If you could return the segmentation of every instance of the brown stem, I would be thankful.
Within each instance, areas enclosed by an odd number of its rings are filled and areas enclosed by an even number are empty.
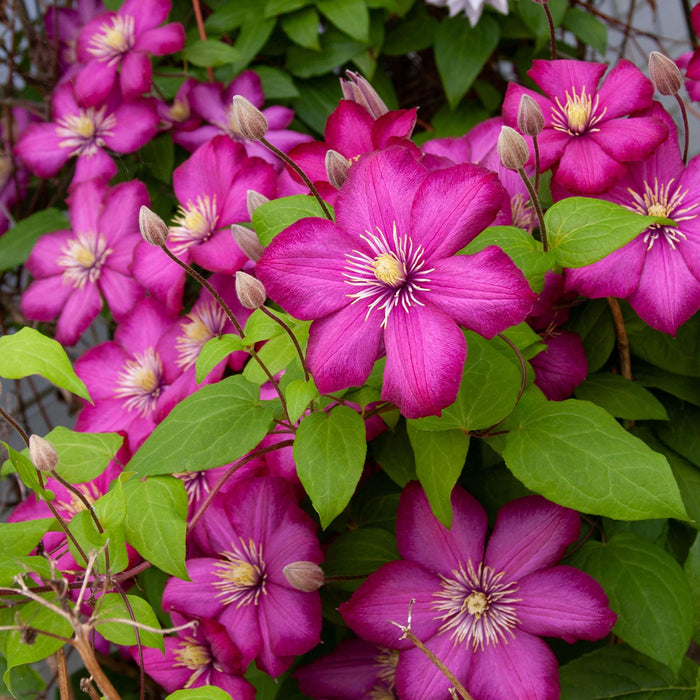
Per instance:
[[[523,167],[521,167],[517,170],[520,176],[527,188],[536,211],[539,221],[539,225],[543,249],[544,253],[548,251],[548,243],[543,211],[540,203],[538,194],[532,184]]]
[[[207,37],[204,25],[203,17],[199,0],[192,0],[192,3],[200,38],[201,40],[205,41]],[[207,74],[209,82],[214,82],[213,70],[211,66],[207,66]]]
[[[549,28],[551,48],[551,59],[553,62],[556,58],[556,49],[555,30],[552,15],[547,3],[542,5],[545,12],[547,19]]]
[[[20,435],[27,446],[29,445],[29,436],[23,429],[12,417],[9,413],[7,413],[0,405],[0,416],[14,428]]]
[[[683,99],[676,93],[675,97],[679,105],[681,113],[684,129],[684,140],[683,161],[687,166],[689,145],[689,127],[686,107]]]
[[[55,652],[56,671],[57,675],[60,700],[73,700],[73,696],[71,687],[69,681],[66,664],[64,647]]]
[[[89,628],[82,626],[76,630],[76,636],[72,643],[80,655],[85,667],[106,700],[121,700],[120,696],[112,684],[103,671],[95,656],[93,648],[89,641]]]
[[[607,301],[612,315],[620,361],[620,368],[622,376],[631,381],[633,378],[631,368],[630,350],[628,337],[621,309],[618,300],[613,297],[607,297]]]
[[[310,378],[305,362],[305,357],[297,339],[292,330],[283,320],[270,310],[263,306],[259,307],[262,312],[279,324],[288,335],[292,341],[299,357],[306,381],[308,382]]]

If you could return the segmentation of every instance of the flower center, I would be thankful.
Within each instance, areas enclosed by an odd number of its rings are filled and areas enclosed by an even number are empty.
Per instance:
[[[628,191],[632,198],[633,202],[628,208],[645,215],[662,217],[672,219],[677,223],[694,219],[698,213],[690,213],[698,207],[698,202],[684,207],[684,201],[688,193],[687,189],[683,190],[679,187],[674,187],[675,178],[671,178],[667,183],[661,184],[658,178],[654,178],[653,188],[645,179],[643,192],[637,192],[628,187]],[[661,224],[653,224],[644,231],[644,241],[647,245],[647,250],[651,249],[657,239],[661,236],[674,251],[677,243],[686,238],[685,234],[678,228]]]
[[[396,697],[394,693],[396,670],[400,653],[396,650],[380,647],[380,651],[374,659],[375,665],[378,669],[375,683],[370,690],[369,695],[369,700],[395,700]]]
[[[199,195],[194,203],[189,199],[185,207],[179,206],[177,215],[174,220],[175,226],[170,228],[169,239],[175,243],[173,250],[176,254],[181,254],[192,245],[207,241],[216,229],[218,220],[216,196]]]
[[[194,365],[201,349],[207,341],[214,337],[220,337],[223,333],[226,321],[225,312],[213,301],[208,301],[197,309],[187,314],[181,323],[183,333],[176,339],[176,346],[178,353],[177,365],[185,370]]]
[[[535,222],[535,211],[529,200],[525,198],[523,194],[518,191],[511,199],[511,203],[512,225],[531,232]]]
[[[187,637],[179,643],[173,653],[175,660],[174,667],[185,667],[193,672],[185,684],[184,689],[191,688],[198,679],[205,673],[209,671],[213,660],[209,648],[201,644],[193,637]]]
[[[262,543],[256,547],[255,543],[251,538],[246,545],[241,538],[240,547],[232,543],[232,550],[224,552],[220,555],[227,561],[217,562],[214,566],[216,575],[220,580],[213,584],[221,590],[217,595],[225,605],[236,603],[238,607],[252,603],[257,605],[260,594],[266,595],[266,580],[265,565],[262,555]]]
[[[160,359],[153,348],[149,348],[143,353],[136,353],[133,358],[125,362],[117,378],[117,389],[114,394],[117,398],[126,399],[124,406],[129,411],[136,409],[139,417],[146,417],[155,410],[158,399],[165,387],[162,384],[162,364]]]
[[[83,500],[74,493],[70,493],[70,501],[61,503],[62,508],[69,517],[68,520],[77,514],[77,513],[87,509]],[[87,502],[92,506],[97,501],[102,494],[94,483],[77,484],[76,487],[82,494]]]
[[[189,118],[190,114],[190,107],[188,102],[186,101],[175,99],[172,106],[169,111],[170,118],[175,122],[182,122]]]
[[[122,55],[132,48],[135,42],[134,19],[131,15],[113,17],[111,22],[103,25],[102,30],[92,36],[87,50],[99,60],[113,63],[118,61]]]
[[[116,126],[117,120],[113,114],[106,114],[106,107],[102,106],[98,111],[93,107],[79,110],[78,114],[73,114],[57,119],[56,134],[63,139],[59,143],[59,147],[71,149],[71,156],[82,154],[90,156],[95,154],[97,150],[105,145],[104,137],[112,135],[112,129]]]
[[[453,578],[442,577],[441,589],[433,595],[437,600],[432,604],[440,614],[435,618],[443,621],[439,633],[450,631],[451,637],[456,643],[471,646],[474,651],[490,644],[495,646],[501,641],[507,643],[509,636],[514,637],[512,630],[519,622],[514,604],[521,600],[513,596],[518,590],[517,581],[503,582],[505,572],[496,573],[493,569],[480,563],[477,571],[469,560],[466,570],[461,563],[458,570],[452,570]]]
[[[608,108],[604,108],[600,114],[597,113],[600,98],[598,94],[593,98],[585,93],[587,88],[583,87],[580,95],[577,94],[576,88],[572,86],[570,95],[566,90],[566,102],[563,106],[558,97],[554,98],[557,106],[552,108],[552,125],[554,129],[565,132],[573,136],[577,136],[587,132],[599,131],[595,126],[604,116]]]
[[[385,326],[392,309],[400,305],[407,313],[412,305],[425,305],[416,297],[416,292],[430,291],[425,285],[431,281],[425,276],[434,269],[425,269],[426,264],[423,247],[417,246],[415,250],[410,236],[399,237],[394,221],[392,235],[390,239],[378,228],[376,234],[367,233],[361,237],[369,250],[354,250],[346,256],[345,277],[346,283],[360,290],[349,294],[353,304],[363,299],[369,301],[365,321],[375,307],[385,312],[381,326]]]
[[[95,283],[99,279],[102,267],[113,250],[107,247],[107,242],[104,235],[92,232],[77,233],[76,238],[70,239],[61,249],[62,255],[58,258],[57,263],[64,268],[62,273],[64,282],[72,284],[74,288],[82,289],[88,282]]]

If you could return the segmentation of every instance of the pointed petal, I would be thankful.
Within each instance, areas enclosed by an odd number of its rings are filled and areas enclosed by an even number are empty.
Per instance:
[[[607,67],[605,63],[600,63],[572,60],[559,60],[551,61],[538,59],[533,61],[533,67],[527,72],[533,81],[553,100],[557,97],[563,106],[567,101],[567,90],[570,94],[573,88],[578,96],[584,88],[587,95],[595,95],[598,85]]]
[[[141,353],[150,348],[155,348],[160,338],[168,329],[174,320],[158,302],[150,298],[146,298],[128,317],[121,322],[115,334],[115,339],[129,354]]]
[[[117,387],[116,381],[123,364],[129,358],[124,350],[116,343],[112,341],[107,341],[91,348],[87,351],[76,361],[75,370],[78,375],[89,388],[89,392],[94,400],[100,400],[112,397]]]
[[[108,268],[104,268],[100,277],[99,284],[100,289],[104,295],[106,302],[116,321],[123,319],[137,304],[144,297],[144,291],[140,284],[130,276]]]
[[[624,115],[650,108],[653,102],[654,88],[651,82],[633,63],[626,59],[620,59],[605,78],[598,92],[600,100],[600,109],[605,108],[605,120],[615,119]]]
[[[120,73],[120,84],[122,95],[125,100],[132,100],[150,91],[152,70],[151,60],[148,54],[144,51],[132,50],[125,55],[122,61]]]
[[[33,281],[21,296],[20,310],[28,319],[40,321],[51,321],[59,315],[73,289],[72,284],[64,284],[62,275],[54,275]]]
[[[93,153],[79,155],[76,162],[76,169],[72,184],[73,185],[91,180],[97,178],[110,179],[117,173],[117,166],[113,159],[102,149],[98,149]]]
[[[549,400],[563,400],[571,396],[572,391],[586,378],[588,371],[587,359],[582,341],[579,335],[569,331],[557,329],[556,333],[546,340],[547,348],[530,360],[535,372],[535,383],[542,391]]]
[[[131,266],[132,274],[147,291],[163,304],[167,311],[172,314],[178,314],[182,308],[182,301],[185,278],[185,271],[171,260],[158,248],[141,241],[134,250],[134,259]]]
[[[63,140],[57,133],[57,126],[53,123],[30,125],[22,135],[14,150],[14,154],[35,174],[40,177],[45,178],[55,175],[70,157],[71,149],[60,145]]]
[[[594,141],[610,156],[615,160],[624,162],[641,160],[651,155],[655,148],[665,140],[668,134],[668,130],[662,122],[650,117],[630,117],[630,118],[611,120],[602,124],[599,131],[591,133],[590,138]]]
[[[375,120],[372,126],[372,139],[374,148],[383,148],[387,146],[392,138],[410,138],[416,123],[417,111],[414,107],[414,109],[398,110],[393,110]]]
[[[130,153],[139,149],[154,136],[158,128],[159,118],[153,101],[144,99],[138,99],[128,103],[123,103],[115,110],[114,115],[117,121],[116,125],[109,135],[104,136],[105,143],[111,149],[121,153]]]
[[[324,135],[327,146],[351,159],[375,149],[372,140],[372,128],[374,120],[364,108],[353,102],[346,100],[341,100],[338,107],[333,111],[327,120]]]
[[[74,289],[71,295],[67,299],[56,327],[55,339],[63,345],[73,345],[77,343],[83,333],[97,316],[102,308],[103,304],[102,299],[95,284],[88,283],[81,289]]]
[[[100,180],[90,180],[83,183],[78,183],[71,188],[69,199],[69,208],[71,224],[74,231],[83,233],[92,232],[103,232],[99,226],[98,222],[103,203],[103,199],[108,192],[108,188],[105,182]]]
[[[100,230],[116,238],[129,234],[138,234],[138,214],[141,206],[149,204],[148,192],[144,184],[138,181],[130,181],[118,185],[110,190],[100,217]]]
[[[42,235],[34,246],[27,261],[26,266],[33,277],[39,278],[57,275],[62,275],[64,268],[56,262],[64,253],[64,248],[69,240],[75,236],[73,230],[62,230]]]
[[[94,106],[104,101],[110,92],[117,76],[118,63],[113,63],[101,60],[92,59],[78,73],[74,80],[74,86],[75,94],[80,103],[86,106]]]
[[[193,260],[204,269],[219,273],[232,274],[241,269],[248,260],[248,258],[234,241],[229,228],[215,232],[213,236],[203,243],[191,246],[190,250]]]
[[[185,40],[184,28],[180,23],[174,22],[161,27],[146,30],[137,37],[135,42],[134,49],[146,51],[152,55],[164,55],[177,52],[183,48]]]
[[[588,134],[580,137],[569,139],[555,174],[556,181],[564,188],[575,194],[594,194],[606,191],[616,183],[626,172],[625,166],[609,156],[605,152]]]

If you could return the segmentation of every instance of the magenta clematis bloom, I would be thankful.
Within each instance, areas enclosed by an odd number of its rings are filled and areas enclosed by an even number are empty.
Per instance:
[[[320,597],[317,591],[299,591],[289,583],[282,570],[289,564],[302,561],[320,564],[322,557],[313,522],[298,506],[290,485],[282,479],[271,477],[243,479],[224,495],[217,495],[197,526],[205,535],[199,538],[199,547],[206,547],[201,557],[187,560],[187,568],[191,581],[172,578],[166,586],[163,597],[163,608],[205,620],[214,619],[223,625],[242,655],[244,665],[255,659],[258,667],[276,677],[287,669],[295,656],[306,652],[320,641],[321,619]]]
[[[535,60],[528,74],[544,92],[544,96],[515,84],[509,84],[503,107],[503,118],[507,125],[517,128],[517,114],[522,94],[528,94],[540,105],[545,121],[544,129],[538,137],[541,172],[554,167],[554,176],[559,185],[576,194],[592,194],[606,191],[626,173],[626,163],[646,159],[666,137],[668,132],[664,124],[648,114],[644,116],[629,115],[652,107],[654,88],[650,81],[630,62],[623,58],[597,87],[606,69],[606,64],[571,60]]]
[[[69,212],[72,230],[57,231],[40,237],[27,261],[27,268],[35,279],[23,295],[20,308],[27,318],[47,322],[58,317],[55,339],[65,345],[74,345],[102,309],[104,298],[114,318],[120,322],[144,295],[143,289],[131,275],[129,269],[135,248],[141,239],[138,229],[138,213],[141,206],[150,203],[145,184],[138,181],[123,183],[111,189],[101,180],[91,180],[74,187],[69,197]]]
[[[412,150],[397,145],[366,155],[351,169],[336,201],[336,223],[320,218],[304,218],[283,231],[272,241],[255,268],[270,297],[298,319],[312,320],[307,360],[319,391],[327,393],[362,384],[383,352],[387,357],[382,398],[397,404],[405,416],[412,418],[438,413],[456,399],[467,349],[460,324],[489,338],[526,318],[534,297],[523,275],[500,249],[492,246],[474,255],[454,255],[492,222],[504,196],[495,174],[470,163],[430,172],[414,158]]]
[[[386,564],[372,574],[339,609],[345,620],[358,635],[375,644],[399,650],[396,678],[397,695],[404,700],[449,700],[451,683],[390,621],[406,626],[412,599],[411,630],[437,656],[476,699],[483,700],[555,700],[560,696],[556,657],[540,636],[558,636],[571,643],[578,639],[599,640],[608,634],[617,620],[600,585],[586,573],[572,567],[556,564],[580,533],[579,514],[533,495],[513,501],[501,508],[486,548],[487,515],[478,502],[459,486],[452,493],[453,521],[450,531],[437,521],[419,484],[411,482],[400,497],[396,530],[398,549],[403,559]]]
[[[118,75],[122,97],[128,101],[150,91],[152,69],[150,55],[163,55],[176,52],[184,48],[185,36],[183,25],[175,22],[159,27],[165,20],[171,8],[171,0],[126,0],[117,12],[107,12],[90,21],[82,30],[78,38],[76,49],[78,60],[85,65],[74,78],[76,94],[83,105],[94,106],[104,101],[113,87]]]
[[[656,119],[664,119],[669,129],[669,138],[643,163],[630,165],[628,174],[617,186],[601,197],[641,213],[673,219],[678,226],[651,226],[632,241],[597,263],[581,268],[565,270],[566,287],[592,298],[612,296],[626,299],[641,318],[651,327],[673,335],[683,323],[700,308],[700,157],[696,157],[684,166],[673,121],[660,105],[653,109]]]
[[[112,92],[102,104],[89,107],[81,107],[76,100],[70,83],[63,83],[54,90],[51,101],[53,122],[30,125],[24,133],[15,147],[14,152],[34,174],[42,178],[53,177],[72,156],[78,156],[73,184],[100,177],[108,180],[117,173],[117,166],[105,150],[107,148],[118,153],[130,153],[139,149],[155,135],[158,127],[158,119],[154,101],[145,98],[123,104],[119,93]]]

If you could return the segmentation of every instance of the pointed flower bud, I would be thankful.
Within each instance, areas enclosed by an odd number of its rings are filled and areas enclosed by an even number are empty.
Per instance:
[[[236,293],[241,304],[246,308],[253,310],[257,309],[264,305],[267,295],[264,285],[254,277],[242,271],[236,272],[235,281]]]
[[[270,201],[268,197],[254,190],[247,190],[247,199],[246,201],[248,214],[251,221],[255,210],[260,206]]]
[[[325,159],[325,166],[329,181],[335,188],[339,189],[345,181],[351,162],[342,155],[336,151],[329,149],[326,154]]]
[[[58,454],[56,448],[46,439],[32,433],[29,439],[29,453],[30,459],[34,466],[40,471],[49,473],[55,469],[59,460]]]
[[[263,247],[254,231],[241,225],[233,224],[231,227],[231,232],[235,241],[250,260],[257,262],[261,257],[264,251]]]
[[[165,245],[168,235],[168,228],[164,221],[154,212],[145,206],[141,206],[139,213],[139,226],[141,234],[145,241],[151,245],[157,246],[161,246]]]
[[[375,119],[379,118],[389,111],[386,105],[372,86],[363,76],[358,73],[351,71],[346,71],[346,75],[349,80],[340,79],[342,92],[345,99],[356,103],[365,108],[368,113]]]
[[[507,126],[503,126],[497,140],[497,151],[503,166],[511,170],[518,171],[525,165],[529,158],[529,153],[527,145],[522,135],[512,128]]]
[[[544,118],[540,106],[533,98],[526,94],[523,94],[519,105],[517,119],[518,128],[526,135],[533,137],[539,134],[544,129]]]
[[[241,95],[234,95],[232,105],[232,116],[235,128],[242,137],[247,140],[259,140],[265,137],[268,129],[268,123],[263,113],[258,109],[246,98]]]
[[[651,79],[657,91],[662,95],[676,95],[681,89],[683,82],[681,71],[675,62],[660,52],[652,51],[649,56],[648,62]]]
[[[283,569],[283,573],[288,582],[296,589],[305,592],[311,592],[316,590],[324,584],[324,574],[322,569],[315,563],[308,561],[298,561],[286,565]]]

